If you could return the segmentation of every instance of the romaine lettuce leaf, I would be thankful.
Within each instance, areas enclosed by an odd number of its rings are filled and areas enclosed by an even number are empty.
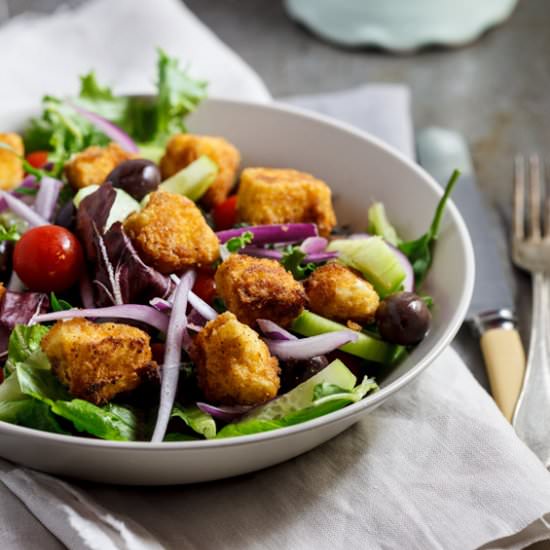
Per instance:
[[[178,418],[184,421],[187,426],[197,433],[208,439],[214,438],[216,435],[216,425],[214,420],[211,415],[205,413],[195,406],[183,407],[176,403],[173,408],[172,413],[172,418]]]
[[[373,379],[365,377],[362,382],[350,391],[345,390],[334,384],[322,383],[316,385],[314,389],[311,404],[297,411],[293,411],[279,419],[266,419],[250,417],[245,417],[241,420],[227,425],[218,432],[217,438],[221,438],[258,433],[272,430],[278,428],[290,426],[323,416],[360,400],[370,392],[378,390],[378,386]]]
[[[6,422],[40,430],[56,433],[67,433],[60,425],[48,406],[44,403],[32,398],[24,398],[20,400],[5,402],[0,402],[0,421]]]
[[[35,352],[40,349],[40,343],[42,339],[49,330],[49,328],[38,324],[30,326],[18,324],[11,333],[8,342],[8,354],[5,368],[7,372],[12,372],[16,363],[25,361]]]
[[[24,362],[16,364],[15,372],[20,390],[23,394],[46,405],[51,412],[72,422],[77,431],[88,433],[103,439],[127,441],[135,439],[138,423],[134,412],[129,408],[111,403],[101,407],[80,399],[73,399],[66,389],[49,369],[49,364],[46,357],[41,351],[37,351]],[[11,382],[12,375],[0,388],[1,389],[7,382]]]
[[[88,433],[102,439],[121,441],[131,441],[136,439],[137,425],[137,418],[131,409],[111,403],[100,407],[80,399],[73,399],[69,401],[55,401],[51,406],[52,411],[58,415],[70,420],[78,431]]]

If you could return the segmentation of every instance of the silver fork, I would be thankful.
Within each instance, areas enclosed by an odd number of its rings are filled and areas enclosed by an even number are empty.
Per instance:
[[[527,197],[527,228],[525,227],[526,175],[525,159],[520,156],[515,158],[515,170],[513,204],[513,227],[512,250],[513,261],[518,267],[531,272],[533,285],[532,306],[532,319],[528,358],[523,385],[516,407],[512,422],[517,434],[543,462],[546,467],[550,467],[550,358],[549,354],[550,326],[549,278],[550,270],[550,197],[542,193],[540,160],[536,154],[529,157],[529,181]],[[541,208],[544,222],[541,227]]]

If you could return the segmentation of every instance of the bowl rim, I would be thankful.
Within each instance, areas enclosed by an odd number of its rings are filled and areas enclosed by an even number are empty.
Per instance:
[[[358,416],[367,409],[373,408],[412,381],[436,359],[448,346],[458,331],[465,317],[473,292],[475,273],[475,262],[472,242],[465,223],[459,211],[451,199],[447,205],[446,211],[453,221],[457,229],[459,238],[465,249],[465,271],[466,275],[458,307],[455,310],[452,319],[443,335],[424,356],[419,359],[408,371],[385,387],[357,402],[323,416],[292,426],[280,428],[265,432],[219,439],[154,443],[146,441],[115,441],[52,433],[0,421],[0,434],[37,439],[58,444],[85,447],[94,447],[123,451],[167,451],[204,450],[213,448],[230,447],[259,443],[291,436],[323,426],[331,425],[347,417]],[[255,109],[261,111],[272,111],[319,123],[325,126],[354,135],[378,149],[397,159],[418,175],[439,197],[444,191],[424,169],[400,152],[376,137],[347,123],[313,111],[276,101],[265,103],[250,101],[211,97],[204,102],[236,108]],[[10,118],[29,116],[38,109],[29,108],[18,109],[9,113]],[[144,98],[151,94],[139,94]]]

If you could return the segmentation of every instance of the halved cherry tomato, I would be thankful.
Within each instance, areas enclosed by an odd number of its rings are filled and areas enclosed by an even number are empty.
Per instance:
[[[13,260],[14,270],[26,286],[31,290],[45,292],[53,291],[58,292],[68,289],[77,281],[82,271],[84,263],[81,245],[75,236],[65,228],[53,224],[33,228],[26,232],[16,244],[14,249]]]
[[[211,305],[216,295],[216,287],[214,278],[213,274],[211,270],[200,270],[197,275],[193,288],[193,292],[196,294],[206,302]]]
[[[41,168],[47,164],[48,160],[48,152],[46,151],[39,150],[33,152],[26,155],[26,159],[29,164],[35,168]]]
[[[213,217],[216,229],[221,230],[228,229],[234,226],[237,221],[237,195],[233,195],[213,208]]]

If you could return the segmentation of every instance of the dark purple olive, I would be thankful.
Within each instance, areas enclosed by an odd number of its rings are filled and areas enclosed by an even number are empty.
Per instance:
[[[12,271],[12,259],[13,255],[14,243],[9,241],[0,241],[0,281],[3,283],[8,283],[11,277]]]
[[[403,345],[411,345],[416,344],[422,340],[426,334],[429,328],[431,320],[431,313],[423,300],[417,295],[411,292],[401,292],[389,296],[383,300],[381,302],[376,313],[376,320],[379,332],[382,338],[392,343]]]
[[[316,356],[306,360],[287,360],[281,364],[281,392],[285,393],[313,376],[328,365],[328,359],[324,356]]]
[[[55,224],[63,227],[73,231],[76,220],[76,208],[74,205],[72,200],[70,200],[62,206],[59,210],[55,218]]]
[[[156,164],[148,160],[142,159],[131,159],[123,162],[113,169],[107,177],[105,181],[110,181],[114,187],[120,188],[137,200],[140,201],[148,194],[154,191],[159,187],[161,180],[160,172]]]

